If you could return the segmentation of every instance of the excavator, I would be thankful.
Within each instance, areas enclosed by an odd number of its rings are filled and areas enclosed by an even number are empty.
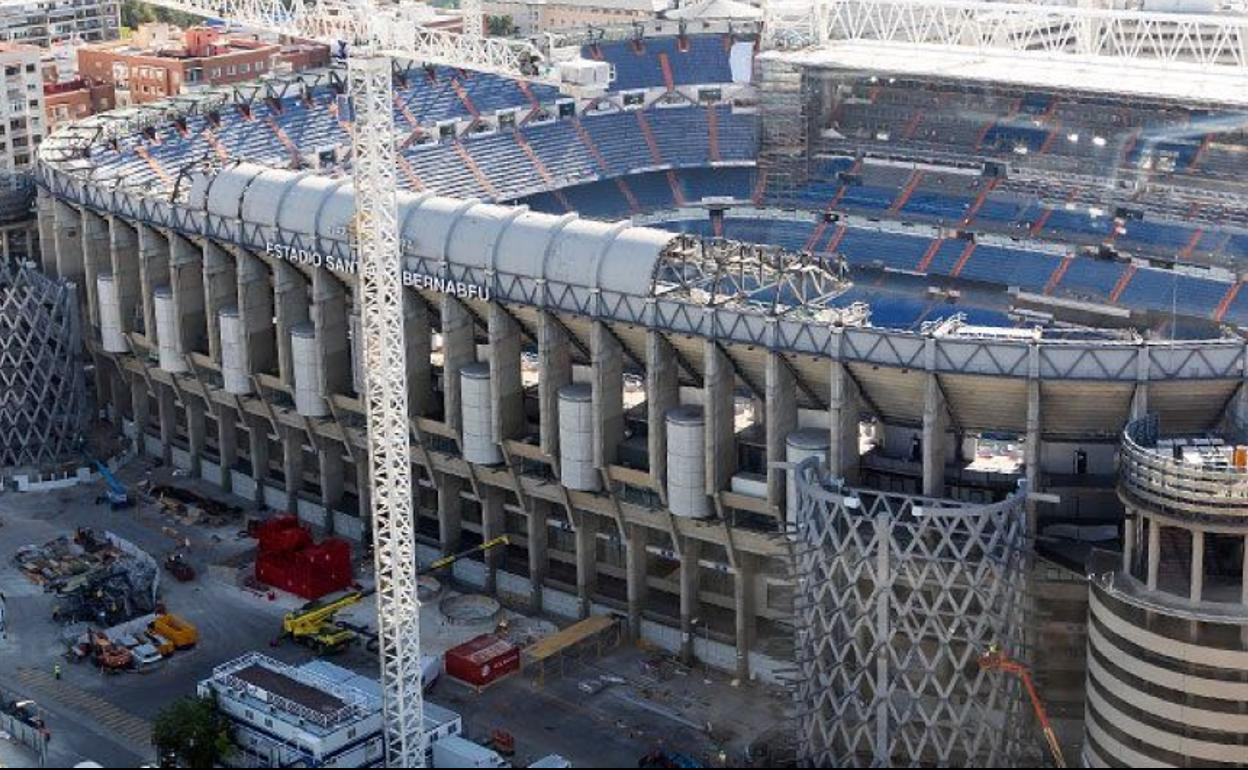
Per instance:
[[[1035,686],[1030,669],[1020,662],[1010,658],[1000,651],[996,644],[989,646],[989,651],[979,659],[979,667],[986,671],[997,671],[1019,677],[1026,690],[1046,741],[1055,767],[1066,768],[1067,766],[1063,753],[1043,703]]]
[[[349,593],[336,599],[323,602],[313,602],[294,612],[288,613],[284,616],[282,638],[289,638],[312,649],[320,655],[329,655],[340,652],[358,640],[367,631],[336,620],[337,613],[357,604],[375,593],[375,588]],[[508,537],[503,535],[461,552],[436,559],[423,569],[418,570],[417,575],[422,576],[447,567],[464,558],[486,552],[509,543]]]

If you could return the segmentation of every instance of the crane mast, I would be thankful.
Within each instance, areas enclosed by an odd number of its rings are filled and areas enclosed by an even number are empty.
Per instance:
[[[353,101],[353,176],[356,204],[356,251],[361,302],[366,413],[371,490],[379,648],[388,767],[422,767],[425,763],[419,611],[410,456],[410,432],[402,284],[397,215],[396,164],[393,119],[393,81],[391,59],[367,49],[348,58],[349,91]]]

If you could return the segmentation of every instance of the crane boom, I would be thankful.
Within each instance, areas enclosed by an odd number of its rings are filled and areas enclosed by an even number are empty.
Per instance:
[[[1035,685],[1030,669],[1020,662],[1006,656],[997,649],[993,648],[979,659],[980,668],[987,671],[998,671],[1018,677],[1022,682],[1028,694],[1034,712],[1040,725],[1055,766],[1059,768],[1067,767],[1064,756],[1046,709]]]

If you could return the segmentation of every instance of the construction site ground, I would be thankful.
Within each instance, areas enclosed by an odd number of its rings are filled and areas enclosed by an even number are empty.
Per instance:
[[[44,493],[0,493],[0,590],[6,602],[7,630],[0,642],[0,698],[32,698],[42,707],[51,735],[49,766],[70,766],[87,759],[111,768],[154,762],[149,738],[151,721],[170,702],[194,692],[197,682],[209,676],[214,666],[254,650],[293,664],[313,659],[312,652],[289,641],[274,646],[283,613],[303,604],[296,596],[257,594],[227,580],[227,570],[209,567],[239,561],[256,541],[237,538],[243,520],[214,528],[176,522],[140,494],[137,507],[117,512],[95,502],[103,487],[97,484]],[[520,767],[549,754],[562,754],[578,767],[635,766],[639,757],[659,746],[715,763],[722,749],[731,765],[740,766],[751,740],[776,730],[788,708],[785,695],[754,684],[736,685],[728,675],[699,668],[687,669],[650,651],[625,644],[597,659],[568,667],[563,677],[551,672],[540,685],[524,673],[498,682],[479,693],[444,677],[432,688],[429,699],[462,714],[467,737],[484,743],[495,729],[505,730],[515,738],[516,755],[509,760]],[[62,628],[50,619],[55,598],[21,574],[12,556],[20,546],[45,542],[82,526],[111,531],[159,559],[189,539],[189,560],[199,574],[192,582],[180,583],[162,573],[162,597],[169,610],[195,624],[200,635],[196,648],[178,653],[146,673],[103,674],[90,663],[68,664],[63,657]],[[494,627],[494,619],[477,626],[449,624],[437,609],[438,600],[454,594],[451,586],[422,610],[422,644],[425,654],[438,654]],[[142,480],[180,485],[257,512],[255,507],[137,459],[119,475],[131,490]],[[375,678],[377,658],[358,644],[332,661]],[[372,602],[363,602],[342,615],[342,619],[375,627]],[[32,759],[16,747],[6,747],[0,762],[18,767]],[[534,621],[504,610],[513,627],[534,627]],[[58,662],[63,672],[59,681],[53,674]]]

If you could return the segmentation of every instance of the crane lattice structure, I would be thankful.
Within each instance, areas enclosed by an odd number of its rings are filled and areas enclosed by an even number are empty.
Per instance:
[[[355,235],[359,273],[378,620],[387,762],[388,767],[419,767],[425,765],[417,583],[400,246],[398,235],[392,57],[550,83],[550,72],[541,55],[529,42],[483,38],[480,0],[464,3],[464,34],[429,28],[430,7],[419,2],[378,6],[371,0],[149,0],[152,4],[200,16],[220,19],[245,27],[347,46],[348,90],[352,106],[353,180],[356,206]]]

